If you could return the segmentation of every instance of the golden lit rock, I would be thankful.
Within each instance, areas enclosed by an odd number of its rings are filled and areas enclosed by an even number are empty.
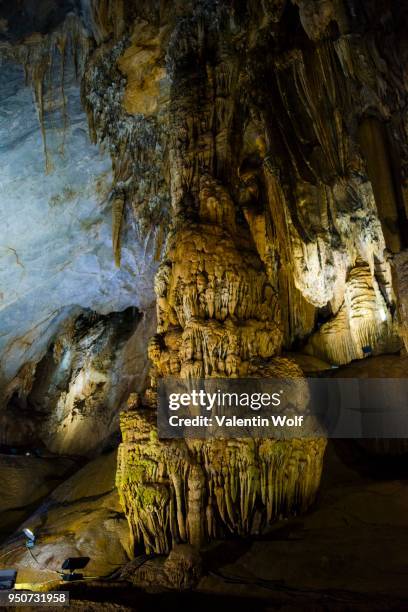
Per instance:
[[[181,541],[200,547],[204,542],[231,534],[246,535],[260,531],[278,517],[306,509],[313,500],[319,484],[326,441],[322,439],[285,441],[269,440],[159,440],[152,409],[128,409],[121,415],[122,441],[119,453],[117,484],[133,536],[136,549],[140,546],[149,553],[168,553],[175,543]],[[200,182],[199,221],[195,224],[183,223],[177,227],[169,241],[165,261],[156,278],[159,332],[149,343],[149,356],[153,364],[152,385],[156,386],[158,377],[177,376],[183,379],[239,376],[302,377],[302,371],[293,361],[276,356],[281,347],[282,331],[277,300],[258,255],[251,244],[242,240],[236,226],[232,201],[220,184],[205,174]]]
[[[167,28],[156,29],[145,22],[135,26],[130,45],[119,59],[118,64],[120,70],[128,78],[123,102],[126,112],[133,114],[142,114],[148,116],[157,112],[160,100],[161,84],[166,75],[164,64],[164,47],[163,40],[166,36]]]

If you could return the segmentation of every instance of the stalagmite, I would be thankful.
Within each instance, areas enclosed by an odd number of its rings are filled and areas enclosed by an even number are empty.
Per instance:
[[[228,534],[247,535],[261,529],[280,516],[303,510],[313,501],[319,483],[325,444],[325,439],[284,441],[248,439],[203,441],[199,440],[158,440],[153,409],[127,410],[122,414],[123,443],[120,448],[117,483],[136,545],[150,552],[166,553],[179,541],[188,542],[198,547],[208,540]],[[282,327],[277,300],[261,262],[253,247],[236,227],[233,202],[222,185],[206,174],[201,177],[199,197],[199,221],[178,226],[169,242],[165,260],[156,278],[159,332],[150,342],[149,355],[153,363],[152,386],[160,378],[173,375],[185,379],[194,378],[252,376],[303,377],[300,368],[287,359],[277,357],[282,341]]]
[[[377,478],[397,464],[362,456],[368,453],[407,453],[408,441],[362,438],[373,433],[370,418],[402,435],[392,410],[403,386],[408,360],[408,41],[406,34],[408,3],[383,0],[0,0],[0,326],[0,463],[47,465],[60,455],[73,472],[84,461],[102,455],[52,494],[52,481],[18,504],[18,474],[2,487],[15,529],[34,511],[27,523],[38,533],[34,558],[14,546],[13,536],[0,552],[1,566],[17,567],[20,583],[34,585],[36,575],[58,579],[56,570],[68,555],[90,555],[89,576],[104,576],[135,555],[120,577],[142,588],[216,590],[264,598],[267,588],[275,603],[326,600],[371,606],[363,580],[379,589],[374,564],[359,567],[346,533],[377,531],[392,499],[388,483]],[[327,394],[328,417],[307,418],[320,379],[402,377],[385,395],[341,394],[332,420],[332,393]],[[170,414],[163,415],[164,382],[180,391],[227,389],[229,402],[214,396],[213,407],[169,399]],[[330,444],[322,494],[312,507],[319,488],[327,440],[315,433],[330,430],[336,418],[339,431],[362,439]],[[251,395],[268,387],[271,377],[284,402],[273,414]],[[340,565],[353,570],[354,586],[331,570]],[[240,386],[251,387],[247,402],[232,399],[231,393]],[[104,591],[110,607],[121,586],[104,589],[101,581],[93,590]],[[0,503],[0,539],[11,529]],[[364,519],[366,498],[377,507],[373,521]],[[240,554],[237,573],[223,552]],[[369,413],[359,415],[353,400],[368,403]],[[295,554],[296,564],[281,562],[282,551]],[[394,591],[396,572],[382,572]],[[116,451],[106,464],[104,453],[115,446]],[[337,564],[332,543],[342,548]],[[399,522],[402,505],[391,510]],[[378,480],[374,487],[368,468]]]

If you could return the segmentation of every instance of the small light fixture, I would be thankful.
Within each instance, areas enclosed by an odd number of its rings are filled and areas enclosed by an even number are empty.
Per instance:
[[[30,549],[34,547],[36,541],[36,537],[32,530],[28,529],[30,528],[25,528],[24,527],[23,532],[26,538],[26,542],[25,543],[26,547]]]
[[[63,581],[68,582],[79,580],[83,580],[84,577],[82,573],[75,573],[75,570],[81,570],[85,568],[90,561],[90,557],[70,557],[63,562],[62,566],[62,570],[68,571],[62,574]]]

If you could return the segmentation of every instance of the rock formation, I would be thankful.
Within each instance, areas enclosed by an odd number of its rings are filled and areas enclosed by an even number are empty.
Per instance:
[[[146,114],[167,118],[169,132],[166,136],[173,220],[165,254],[156,279],[158,333],[150,342],[149,356],[154,365],[151,389],[136,410],[126,410],[122,417],[123,443],[119,454],[118,485],[134,536],[149,551],[167,551],[177,540],[197,543],[225,532],[248,533],[297,506],[303,509],[313,498],[318,483],[324,442],[159,442],[148,406],[154,407],[156,378],[170,375],[185,378],[271,375],[302,376],[299,368],[277,357],[282,348],[308,339],[305,351],[335,365],[377,353],[400,350],[392,257],[403,248],[397,221],[401,215],[386,123],[397,102],[383,94],[394,84],[372,78],[379,51],[370,15],[366,15],[365,37],[354,31],[353,17],[338,4],[299,2],[299,13],[292,4],[283,2],[258,8],[200,3],[175,21],[164,11],[153,20],[160,45],[168,45],[165,61],[158,49],[149,56],[168,96],[160,99],[156,75],[149,91],[158,97]],[[147,88],[128,73],[125,100],[136,100]],[[397,148],[402,123],[392,133]]]
[[[121,313],[114,313],[104,316],[91,311],[84,311],[67,319],[43,358],[38,363],[32,362],[21,368],[16,377],[5,387],[6,409],[0,412],[0,444],[10,447],[39,448],[52,453],[93,457],[91,456],[117,443],[119,424],[118,407],[131,390],[140,390],[144,388],[148,373],[145,360],[145,346],[154,330],[155,313],[151,309],[142,316],[136,309],[131,308]]]
[[[197,215],[194,221],[180,219],[169,239],[164,261],[156,277],[158,333],[150,342],[149,355],[153,364],[152,385],[145,397],[150,407],[131,406],[122,416],[123,443],[120,447],[117,483],[136,545],[142,545],[147,552],[166,553],[178,542],[188,542],[199,547],[207,540],[231,533],[242,535],[256,533],[279,516],[305,509],[313,500],[319,483],[325,444],[324,439],[287,441],[269,440],[163,441],[158,438],[154,415],[157,379],[168,376],[192,379],[215,377],[302,377],[302,371],[293,361],[275,356],[281,349],[283,333],[278,300],[253,243],[236,225],[234,205],[226,190],[208,174],[200,178]]]
[[[144,556],[136,558],[124,567],[121,573],[121,578],[139,587],[156,589],[158,588],[181,590],[189,590],[194,588],[202,577],[203,569],[202,559],[198,550],[194,547],[188,544],[179,544],[174,546],[167,558],[159,557],[148,559]]]
[[[201,546],[205,541],[231,534],[256,534],[276,518],[305,510],[316,496],[326,440],[159,440],[155,421],[158,381],[163,378],[304,377],[299,364],[309,358],[322,369],[408,349],[408,158],[406,5],[388,0],[200,0],[196,2],[137,0],[40,0],[44,18],[35,17],[32,0],[21,0],[24,20],[7,1],[0,9],[1,106],[0,121],[0,210],[4,228],[0,246],[0,423],[6,444],[44,444],[57,453],[97,454],[119,436],[119,409],[124,404],[116,481],[135,544],[149,552],[167,553],[177,543]],[[155,300],[157,321],[148,315]],[[152,367],[147,384],[147,351]],[[300,351],[301,358],[284,357]]]

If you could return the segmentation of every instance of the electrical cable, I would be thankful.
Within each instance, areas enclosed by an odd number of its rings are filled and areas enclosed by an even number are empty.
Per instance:
[[[287,592],[296,595],[313,595],[315,594],[323,597],[329,600],[332,599],[338,600],[341,596],[341,592],[336,598],[336,593],[331,593],[329,592],[322,594],[318,591],[304,587],[293,587],[286,585],[284,580],[271,580],[259,578],[247,578],[234,575],[226,575],[219,571],[210,571],[209,574],[215,577],[220,578],[226,583],[247,585],[259,587],[277,592]]]
[[[54,579],[50,579],[52,580],[46,580],[48,581],[33,584],[33,586],[40,586],[42,587],[47,584],[51,583],[55,583],[57,581]],[[19,589],[17,590],[28,591],[32,591],[32,589]]]
[[[83,576],[83,580],[107,580],[114,579],[114,578],[118,571],[118,569],[114,569],[111,573],[104,576]],[[123,566],[123,564],[117,564],[116,567],[119,568]]]
[[[62,575],[61,572],[59,572],[56,570],[51,569],[43,566],[39,563],[38,559],[35,557],[30,548],[27,548],[27,549],[31,556],[37,564],[42,570],[50,572],[55,573],[60,576]]]
[[[9,551],[8,551],[1,556],[0,555],[0,560],[5,557],[14,552],[20,549],[21,548],[23,548],[23,545],[21,545],[17,547]]]
[[[214,571],[210,571],[209,574],[215,577],[220,578],[225,582],[231,584],[237,584],[252,585],[276,591],[282,590],[285,586],[283,580],[268,580],[260,578],[256,578],[252,579],[234,575],[227,575],[220,572]],[[300,593],[303,589],[297,589]]]
[[[83,576],[82,581],[90,580],[104,580],[108,581],[114,579],[119,570],[115,568],[111,573],[104,576]],[[144,555],[137,557],[140,561],[138,565],[133,569],[138,569],[148,561],[162,555],[154,554]],[[116,564],[115,567],[119,568],[123,566],[123,564]],[[65,574],[60,574],[63,575]]]
[[[26,548],[32,558],[41,570],[57,574],[62,580],[65,575],[64,572],[42,566],[30,548],[26,546],[21,545],[13,549],[0,556],[0,560],[4,557],[14,552],[23,548]],[[109,580],[114,579],[119,569],[115,569],[109,574],[102,576],[83,576],[82,580]],[[140,558],[140,562],[135,569],[138,569],[148,561],[158,556],[157,554],[152,554],[148,555],[142,555]],[[115,564],[114,567],[119,568],[123,566],[123,564]],[[50,582],[54,582],[54,580],[50,580],[44,583],[38,583],[42,585]]]

